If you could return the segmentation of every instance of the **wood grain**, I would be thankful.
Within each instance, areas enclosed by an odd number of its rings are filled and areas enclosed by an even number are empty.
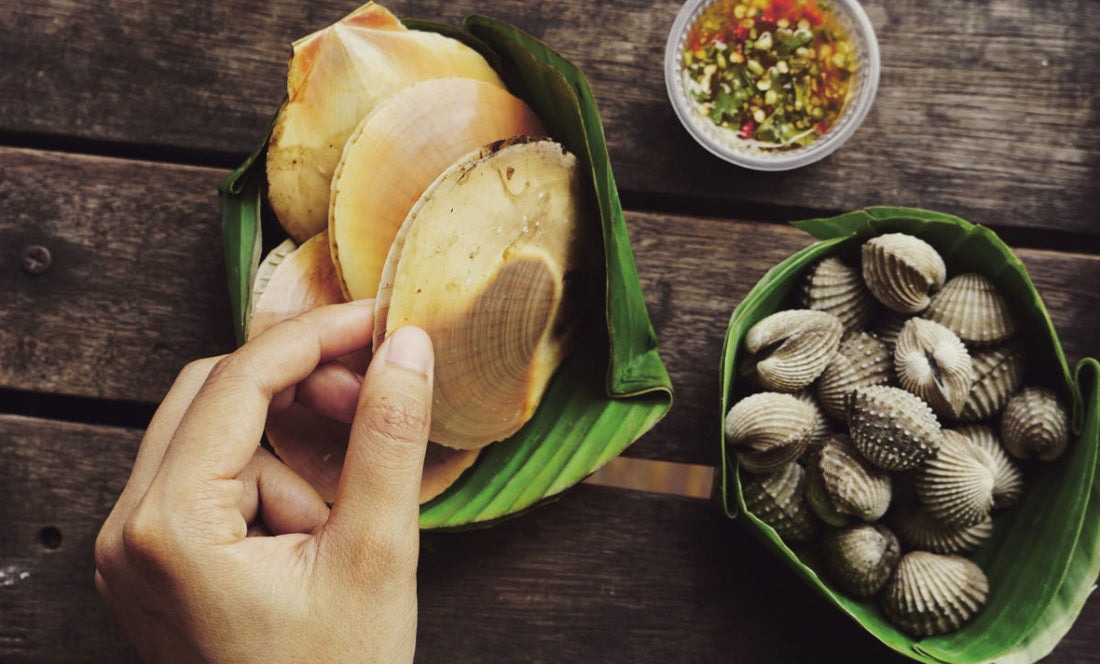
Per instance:
[[[674,116],[666,96],[662,65],[664,44],[680,3],[676,0],[622,0],[594,5],[583,0],[543,3],[507,0],[487,5],[472,0],[396,0],[388,4],[398,14],[455,23],[471,12],[485,12],[535,34],[586,71],[600,106],[617,178],[628,199],[672,199],[685,211],[696,205],[737,219],[739,205],[762,204],[817,210],[844,210],[875,204],[911,205],[946,211],[989,225],[1096,234],[1100,226],[1095,200],[1100,193],[1100,99],[1094,82],[1100,77],[1100,5],[1089,0],[973,2],[966,0],[936,2],[868,0],[865,4],[881,44],[883,65],[880,90],[872,112],[849,145],[817,165],[789,173],[755,173],[727,165],[694,144]],[[249,152],[284,95],[286,58],[291,41],[336,20],[357,4],[346,0],[315,2],[239,0],[120,0],[93,4],[64,0],[41,3],[9,2],[0,16],[0,57],[31,66],[6,67],[0,74],[0,133],[24,142],[77,140],[77,147],[102,149],[103,142],[117,142],[162,158],[230,161]]]

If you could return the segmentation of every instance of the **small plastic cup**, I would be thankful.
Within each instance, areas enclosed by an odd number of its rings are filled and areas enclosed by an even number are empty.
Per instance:
[[[665,81],[671,103],[680,121],[695,140],[710,152],[724,160],[742,167],[762,171],[781,171],[794,169],[816,162],[835,151],[854,134],[871,108],[878,86],[881,64],[877,40],[872,26],[861,5],[854,0],[829,0],[841,26],[854,47],[858,62],[855,75],[851,82],[854,87],[839,118],[822,136],[807,146],[784,151],[761,149],[739,139],[735,131],[718,126],[708,118],[694,111],[683,81],[681,53],[691,27],[702,12],[718,0],[690,0],[683,5],[671,28],[665,49]]]

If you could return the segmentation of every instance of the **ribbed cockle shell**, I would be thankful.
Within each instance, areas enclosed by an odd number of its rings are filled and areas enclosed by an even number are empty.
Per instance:
[[[841,343],[836,353],[816,383],[816,394],[823,409],[831,416],[840,420],[846,419],[848,397],[857,387],[887,384],[893,379],[893,356],[884,343],[866,332],[859,332],[848,337]]]
[[[989,584],[984,572],[974,563],[958,555],[944,555],[921,551],[913,551],[902,557],[893,576],[884,588],[881,601],[882,610],[892,622],[903,631],[917,638],[955,631],[973,617],[983,606],[988,596]]]
[[[818,532],[818,525],[805,499],[804,493],[805,471],[799,464],[791,462],[783,466],[772,474],[741,474],[742,492],[748,511],[773,528],[785,541],[800,542],[810,540]]]
[[[896,312],[885,308],[881,308],[875,320],[871,332],[887,346],[891,353],[893,352],[897,338],[905,324],[910,318],[909,314]]]
[[[1000,413],[1009,400],[1022,387],[1025,368],[1025,355],[1015,344],[1007,344],[992,349],[975,351],[971,355],[974,377],[970,393],[959,416],[963,421],[975,421],[989,419]]]
[[[854,447],[848,435],[841,434],[828,437],[810,460],[807,469],[811,482],[820,482],[821,493],[810,500],[811,507],[827,523],[837,524],[836,514],[854,517],[869,522],[879,520],[886,512],[891,502],[891,479],[889,474],[866,461]]]
[[[827,533],[821,541],[829,577],[837,583],[843,591],[857,597],[868,597],[878,592],[891,576],[901,556],[900,546],[897,537],[886,527],[878,523],[856,525]]]
[[[939,422],[930,407],[919,398],[907,391],[889,386],[869,386],[855,389],[849,405],[848,424],[853,442],[862,455],[880,468],[888,470],[906,470],[915,468],[937,453],[942,437]]]
[[[942,258],[936,250],[925,241],[910,235],[899,233],[879,235],[862,244],[862,274],[867,287],[878,301],[894,311],[911,314],[922,312],[930,304],[930,295],[942,287],[946,277],[946,268]]]
[[[808,390],[803,390],[793,394],[796,398],[812,407],[814,412],[814,429],[812,435],[812,444],[820,444],[828,436],[833,433],[833,425],[813,394]]]
[[[766,389],[788,392],[798,391],[813,382],[824,370],[838,346],[843,330],[840,319],[826,312],[803,309],[780,311],[765,318],[750,328],[745,337],[745,345],[749,355],[747,360],[760,384]]]
[[[1021,459],[1035,456],[1044,461],[1054,460],[1064,452],[1069,442],[1069,422],[1068,413],[1052,390],[1044,387],[1028,387],[1008,401],[1001,418],[1001,440],[1007,450],[1014,456]]]
[[[962,410],[970,392],[973,379],[972,361],[966,347],[952,331],[937,323],[919,318],[912,318],[906,323],[898,337],[894,351],[894,363],[900,385],[925,400],[939,416],[947,418],[956,418]]]
[[[797,458],[811,441],[815,423],[815,417],[813,407],[790,394],[762,392],[747,396],[732,407],[725,419],[726,442],[737,455],[742,468],[753,473],[771,473]]]
[[[977,273],[964,273],[951,278],[932,299],[928,307],[923,313],[923,317],[941,324],[950,329],[967,344],[986,345],[999,343],[1011,337],[1015,331],[1015,323],[1008,304],[998,291],[995,285],[989,278]]]
[[[825,257],[810,268],[803,284],[803,303],[806,308],[823,311],[836,315],[841,321],[846,331],[860,330],[865,327],[876,307],[876,302],[866,287],[858,271],[849,267],[836,257]]]
[[[931,516],[949,525],[968,526],[979,522],[989,514],[993,504],[994,475],[991,469],[971,444],[967,437],[955,431],[944,429],[942,433],[942,443],[936,456],[929,459],[916,473],[916,493]]]
[[[1023,490],[1023,474],[1011,459],[995,432],[990,427],[979,425],[968,425],[957,428],[957,432],[965,436],[974,447],[980,451],[979,457],[992,471],[994,480],[993,491],[993,509],[999,509],[1008,507],[1018,502]]]
[[[990,537],[993,531],[993,520],[989,514],[976,523],[968,526],[956,526],[947,524],[931,516],[924,507],[915,509],[901,510],[891,521],[896,533],[902,542],[909,548],[930,551],[934,553],[947,554],[955,553],[964,554],[971,552]]]

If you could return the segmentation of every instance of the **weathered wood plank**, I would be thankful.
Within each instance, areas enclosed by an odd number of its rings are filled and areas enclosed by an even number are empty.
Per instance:
[[[883,69],[880,92],[869,118],[850,144],[821,164],[786,174],[751,173],[725,164],[695,145],[679,125],[666,98],[661,59],[667,34],[680,3],[676,0],[623,0],[595,5],[580,0],[546,3],[505,0],[488,7],[473,0],[396,0],[388,4],[396,13],[457,23],[467,13],[485,12],[535,34],[586,70],[602,110],[616,174],[624,191],[640,196],[671,195],[686,206],[703,199],[711,210],[728,200],[735,218],[737,201],[819,209],[850,209],[872,204],[899,204],[941,209],[987,224],[1096,233],[1100,219],[1094,202],[1100,193],[1100,116],[1094,82],[1100,77],[1100,4],[1089,1],[936,2],[869,0],[865,3],[882,45]],[[339,18],[357,3],[345,0],[317,2],[234,0],[215,2],[124,0],[94,4],[57,0],[44,3],[10,3],[0,15],[0,58],[27,65],[7,67],[0,74],[0,132],[10,135],[27,133],[158,147],[173,155],[181,149],[244,155],[252,148],[283,95],[286,57],[290,41]]]
[[[491,529],[457,533],[427,533],[422,540],[419,579],[420,613],[418,661],[494,662],[625,661],[695,662],[736,660],[780,662],[820,661],[822,653],[842,652],[852,661],[902,661],[829,606],[770,555],[741,527],[724,519],[710,502],[582,485],[557,502]],[[0,660],[14,664],[34,662],[137,661],[135,653],[94,590],[92,553],[96,532],[123,487],[142,432],[0,415],[0,483],[5,493],[0,505],[0,616]],[[1091,599],[1070,635],[1051,658],[1052,662],[1081,661],[1095,652],[1093,635],[1100,626],[1100,601]]]
[[[0,246],[4,256],[0,272],[0,388],[143,402],[159,402],[180,367],[195,358],[232,349],[214,186],[224,171],[0,148]],[[646,299],[677,391],[676,406],[655,431],[631,448],[631,455],[695,463],[714,463],[718,416],[718,360],[727,323],[734,307],[769,267],[812,240],[808,235],[782,225],[630,212],[628,221]],[[1071,361],[1100,353],[1093,333],[1100,325],[1100,257],[1022,249],[1019,253],[1045,298]],[[45,274],[30,276],[18,266],[23,245],[40,243],[53,250],[53,266]]]

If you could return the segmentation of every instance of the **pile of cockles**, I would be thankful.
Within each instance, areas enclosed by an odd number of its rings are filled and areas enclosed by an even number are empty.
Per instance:
[[[803,309],[780,311],[756,323],[745,336],[743,373],[763,390],[737,401],[725,419],[726,442],[739,461],[745,506],[789,543],[815,541],[829,577],[845,593],[863,598],[877,595],[883,614],[902,631],[919,638],[954,631],[980,611],[988,595],[989,583],[981,568],[966,557],[994,532],[992,514],[1018,502],[1025,484],[1017,459],[1055,460],[1069,445],[1069,415],[1053,389],[1025,385],[1025,351],[1012,340],[1017,328],[1008,302],[989,278],[973,272],[948,276],[943,258],[929,243],[905,233],[874,236],[861,246],[861,268],[853,268],[835,256],[825,257],[810,268],[803,284]]]

